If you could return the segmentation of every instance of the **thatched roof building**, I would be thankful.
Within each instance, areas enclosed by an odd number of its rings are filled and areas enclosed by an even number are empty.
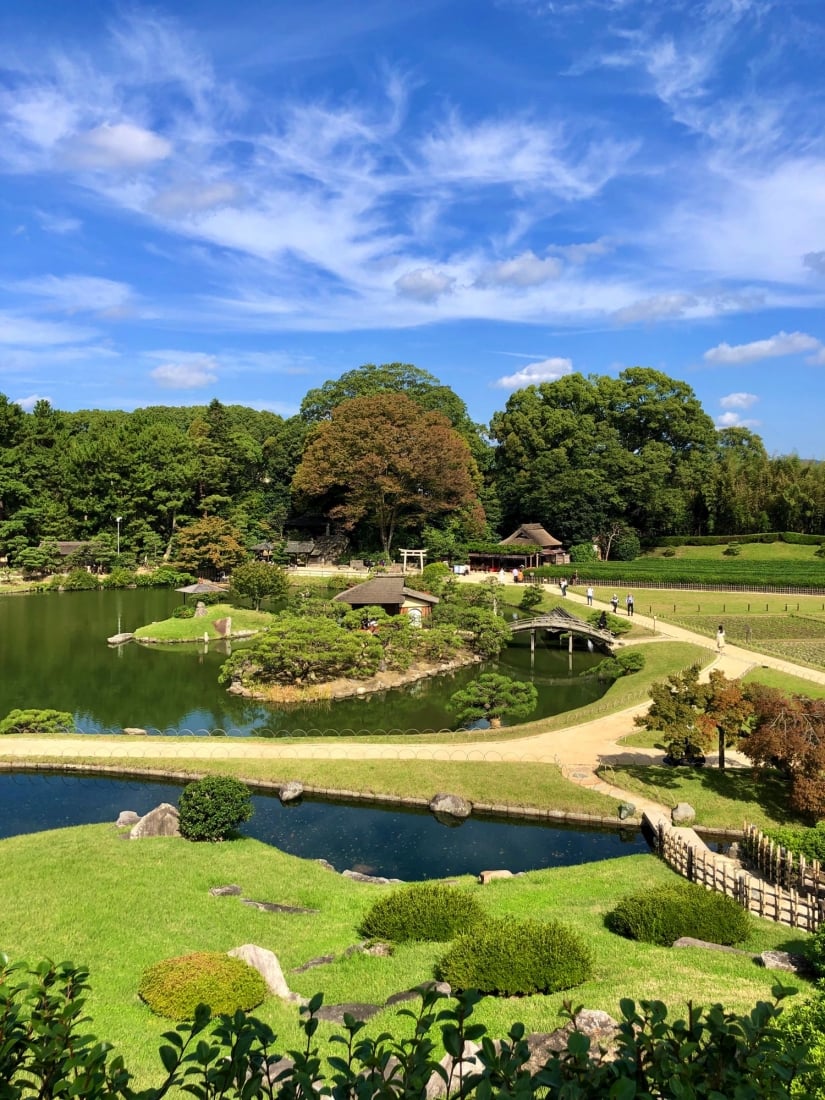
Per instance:
[[[471,567],[477,569],[494,569],[560,564],[569,564],[569,556],[565,551],[562,543],[548,532],[541,524],[535,523],[522,524],[509,536],[500,542],[501,551],[497,553],[469,553]]]
[[[439,602],[438,598],[430,594],[407,588],[402,574],[388,574],[378,576],[335,595],[334,600],[349,603],[352,607],[379,606],[390,615],[407,614],[414,620],[418,620],[429,615],[432,607]]]

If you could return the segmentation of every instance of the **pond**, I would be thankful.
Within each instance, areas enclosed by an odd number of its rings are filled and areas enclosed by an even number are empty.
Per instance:
[[[440,824],[431,813],[307,800],[285,808],[276,796],[253,795],[255,813],[242,832],[298,857],[328,860],[339,872],[348,869],[410,881],[505,868],[515,872],[547,867],[567,866],[649,851],[639,830],[614,830],[528,824],[473,816],[455,829]],[[142,815],[162,801],[177,803],[181,785],[95,777],[20,773],[0,774],[0,838],[73,825],[115,821],[120,810],[132,809]]]
[[[151,647],[131,643],[114,648],[107,645],[105,638],[169,616],[181,597],[171,590],[136,589],[0,597],[0,718],[14,708],[51,708],[73,713],[78,729],[84,732],[106,732],[134,726],[154,732],[207,734],[218,730],[232,734],[318,733],[337,734],[366,731],[411,731],[448,728],[454,723],[446,707],[451,695],[491,665],[477,665],[427,679],[409,687],[336,702],[281,710],[228,694],[216,679],[228,652],[228,642]],[[568,668],[568,654],[556,644],[540,640],[532,663],[528,635],[521,635],[501,656],[497,667],[511,676],[533,680],[540,695],[536,718],[567,711],[601,697],[609,684],[594,677],[579,677],[579,673],[599,662],[601,655],[577,649]]]

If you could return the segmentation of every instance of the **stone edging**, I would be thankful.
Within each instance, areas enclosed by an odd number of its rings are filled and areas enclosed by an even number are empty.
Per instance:
[[[0,772],[44,772],[100,775],[124,778],[173,780],[189,782],[211,773],[135,767],[131,765],[111,765],[31,762],[21,761],[0,761]],[[621,822],[618,818],[546,808],[481,802],[472,802],[473,811],[471,816],[503,817],[541,822],[556,821],[617,829],[628,828],[628,821]],[[328,801],[354,802],[428,809],[430,798],[366,792],[304,785],[304,795]],[[250,789],[278,793],[285,782],[243,778],[244,782]],[[639,821],[633,820],[629,826],[635,830],[639,828]]]

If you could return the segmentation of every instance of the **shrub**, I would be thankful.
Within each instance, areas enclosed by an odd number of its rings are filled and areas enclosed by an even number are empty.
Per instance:
[[[99,579],[90,573],[84,568],[78,568],[73,570],[66,576],[62,577],[56,576],[52,583],[57,587],[61,587],[67,591],[93,590],[99,588]]]
[[[248,789],[241,781],[229,776],[207,776],[186,786],[179,799],[179,824],[181,835],[190,841],[220,841],[235,832],[237,826],[251,817],[253,810]]]
[[[168,587],[173,588],[185,586],[197,582],[197,577],[189,573],[176,570],[169,567],[163,566],[149,573],[140,573],[136,575],[135,582],[138,587]]]
[[[539,606],[543,599],[543,591],[540,585],[536,583],[532,583],[524,588],[520,604],[522,609],[528,611],[533,609]]]
[[[676,557],[676,548],[669,546],[663,550],[662,556],[667,558],[671,558]]]
[[[396,942],[427,941],[444,942],[477,926],[484,917],[484,913],[477,899],[472,894],[441,883],[422,882],[410,885],[379,899],[366,914],[360,926],[361,933],[366,937]]]
[[[808,860],[817,860],[821,863],[825,863],[825,821],[819,821],[814,827],[796,826],[784,826],[765,829],[764,834],[781,846],[796,854],[804,855]]]
[[[155,1014],[175,1020],[193,1019],[198,1004],[209,1004],[213,1014],[233,1014],[239,1009],[248,1010],[260,1004],[268,994],[267,984],[260,973],[244,961],[219,952],[200,952],[161,961],[148,968],[142,976],[138,990],[139,995]]]
[[[808,942],[806,946],[807,948],[807,955],[813,969],[815,976],[820,979],[825,977],[825,925],[821,925]]]
[[[0,734],[23,733],[43,734],[48,733],[74,733],[76,729],[72,713],[49,709],[13,709],[0,723]]]
[[[734,543],[732,543],[723,550],[723,556],[731,557],[735,557],[741,555],[741,547]]]
[[[553,992],[571,988],[584,982],[590,976],[592,964],[589,950],[578,933],[555,921],[499,919],[486,921],[468,934],[459,937],[437,965],[438,976],[457,989],[475,988],[482,992],[506,996]]]
[[[134,572],[126,568],[114,568],[108,575],[103,577],[101,581],[102,587],[109,589],[130,587],[136,583],[136,577]]]
[[[570,562],[578,564],[583,563],[593,563],[598,561],[598,554],[591,541],[570,546]]]
[[[611,556],[613,560],[626,562],[634,560],[641,554],[641,544],[637,532],[631,528],[625,528],[615,538],[611,548]]]
[[[680,882],[650,889],[626,896],[606,917],[607,928],[630,939],[669,947],[679,938],[688,936],[724,945],[739,943],[748,937],[751,927],[750,915],[732,899],[689,882]]]
[[[636,650],[631,650],[606,658],[594,667],[583,671],[580,675],[585,676],[595,675],[601,679],[617,679],[641,670],[645,664],[645,658],[643,653]]]
[[[172,617],[179,619],[190,619],[194,617],[195,613],[195,606],[188,604],[180,604],[172,610]]]

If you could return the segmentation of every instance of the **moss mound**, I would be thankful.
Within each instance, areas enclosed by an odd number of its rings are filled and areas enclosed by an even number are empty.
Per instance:
[[[484,918],[484,912],[476,898],[465,891],[439,883],[415,883],[384,897],[374,904],[364,917],[360,929],[362,934],[370,938],[388,940],[395,943],[418,941],[445,942],[469,930]]]
[[[587,980],[591,972],[591,954],[583,939],[574,931],[561,923],[553,921],[498,919],[487,921],[473,929],[472,933],[459,937],[437,965],[438,977],[459,989],[477,988],[481,992],[506,996],[549,993],[574,987]]]
[[[243,961],[219,952],[198,952],[161,961],[148,968],[143,974],[138,990],[139,995],[155,1014],[175,1020],[187,1020],[193,1018],[198,1004],[209,1004],[213,1014],[233,1014],[238,1009],[249,1010],[260,1004],[267,996],[268,990],[263,977],[253,968]]]
[[[686,881],[643,891],[627,896],[606,916],[605,923],[610,930],[631,939],[668,947],[681,937],[691,937],[725,945],[731,945],[747,939],[751,929],[750,915],[732,899]]]

